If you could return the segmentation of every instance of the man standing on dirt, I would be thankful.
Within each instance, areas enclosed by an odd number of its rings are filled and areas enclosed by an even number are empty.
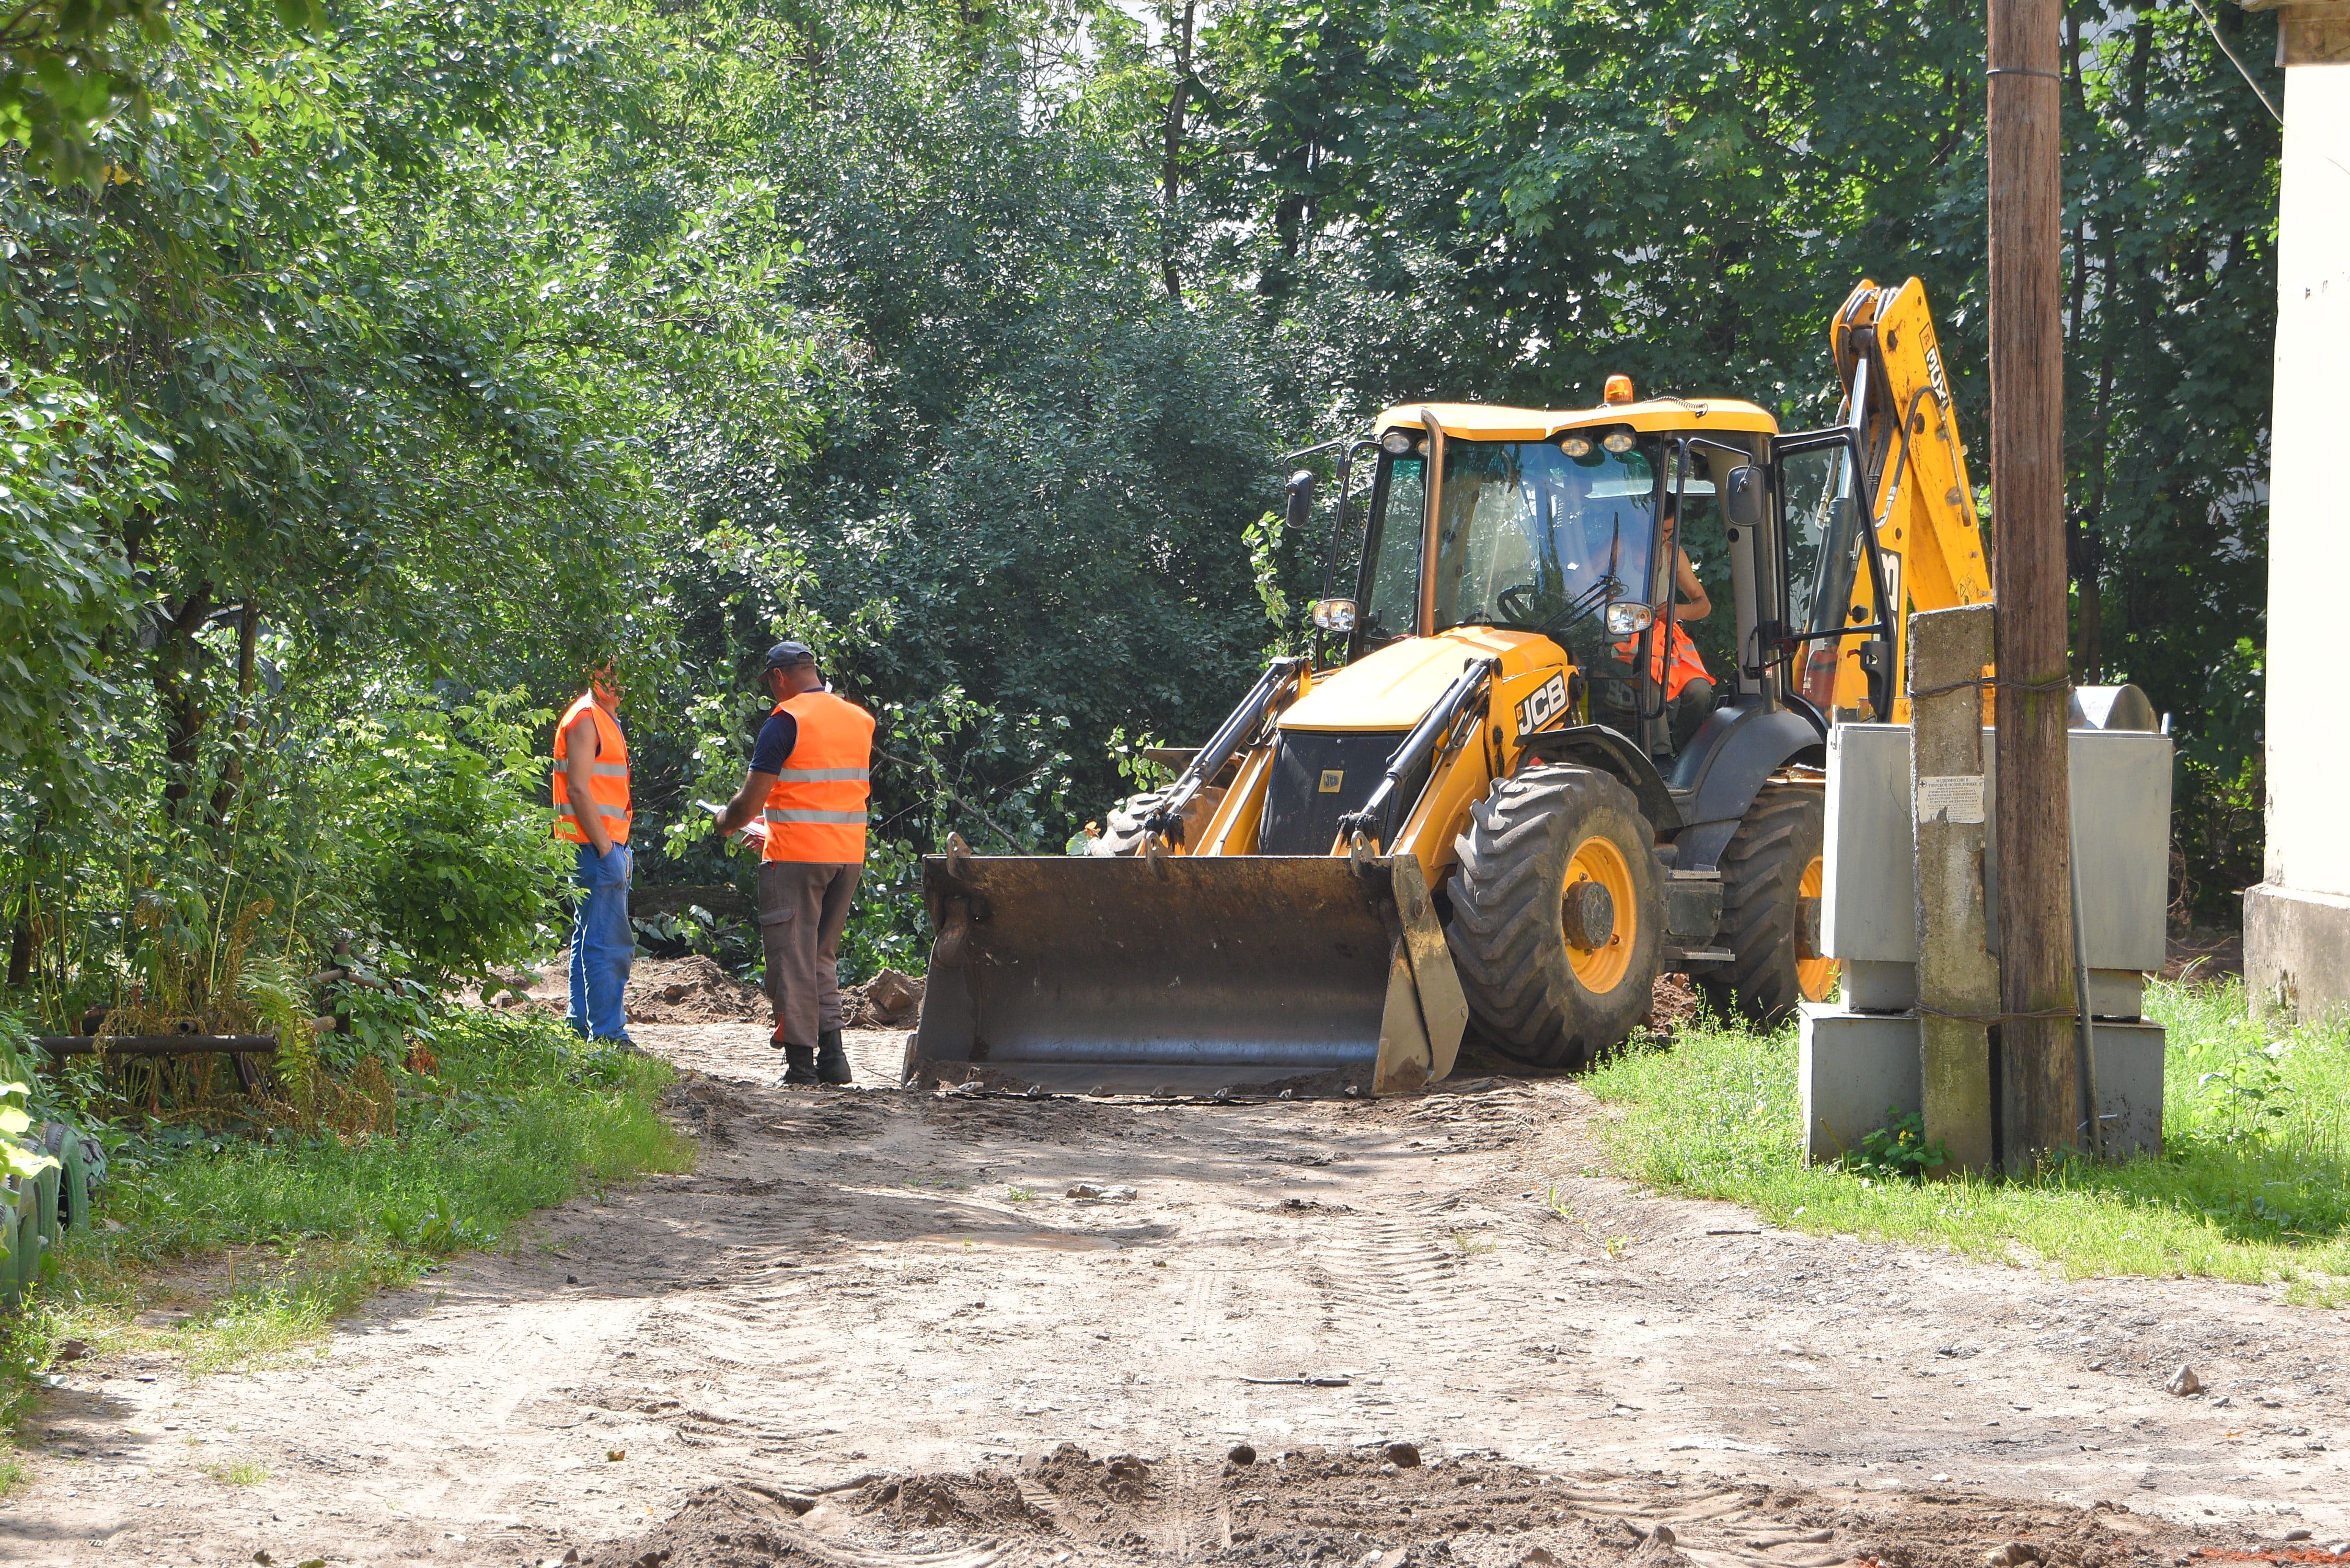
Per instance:
[[[575,882],[579,890],[570,956],[568,1022],[585,1038],[629,1044],[623,999],[635,950],[627,907],[632,860],[628,845],[631,815],[628,746],[617,719],[620,691],[609,662],[588,671],[591,687],[567,711],[555,733],[552,785],[555,836],[577,846]]]
[[[776,705],[759,734],[743,786],[718,816],[721,836],[741,831],[763,843],[758,904],[769,995],[776,1021],[771,1042],[786,1053],[786,1084],[848,1084],[853,1076],[842,1045],[843,1015],[836,956],[864,859],[873,716],[831,691],[823,683],[809,647],[785,640],[767,653],[762,679]]]

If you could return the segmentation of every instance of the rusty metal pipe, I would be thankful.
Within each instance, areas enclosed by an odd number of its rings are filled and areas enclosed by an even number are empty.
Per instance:
[[[274,1054],[279,1046],[277,1035],[229,1035],[167,1034],[112,1036],[70,1035],[35,1035],[33,1044],[52,1055],[152,1056],[213,1054]]]

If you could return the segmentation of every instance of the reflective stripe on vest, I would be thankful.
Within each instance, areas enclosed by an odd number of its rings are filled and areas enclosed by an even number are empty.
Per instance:
[[[583,713],[592,717],[599,739],[598,757],[590,764],[588,788],[595,813],[605,821],[609,837],[616,843],[627,843],[632,820],[628,753],[624,734],[617,722],[596,702],[592,691],[577,700],[564,714],[556,732],[551,784],[554,834],[559,838],[580,845],[593,842],[582,826],[571,796],[567,762],[569,732]]]
[[[767,826],[764,859],[839,864],[861,863],[865,856],[873,717],[863,709],[827,691],[803,692],[777,705],[775,711],[791,713],[798,726],[796,741],[766,800],[764,816]]]

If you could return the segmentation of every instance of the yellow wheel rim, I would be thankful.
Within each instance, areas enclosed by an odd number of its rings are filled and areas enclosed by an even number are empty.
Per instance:
[[[1585,989],[1597,995],[1612,992],[1623,980],[1629,968],[1641,918],[1629,866],[1617,847],[1607,838],[1593,836],[1577,845],[1569,862],[1565,882],[1568,888],[1587,880],[1604,888],[1614,905],[1614,927],[1606,940],[1587,950],[1567,941],[1566,950],[1571,968]]]
[[[1840,971],[1840,962],[1830,957],[1804,957],[1799,950],[1796,963],[1796,973],[1800,993],[1804,1000],[1816,1002],[1829,1000],[1836,988]],[[1825,893],[1824,857],[1814,856],[1805,867],[1799,883],[1799,898],[1818,898]]]

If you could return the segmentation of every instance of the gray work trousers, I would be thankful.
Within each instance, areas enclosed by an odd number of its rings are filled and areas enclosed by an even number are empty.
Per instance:
[[[822,1031],[841,1028],[844,1012],[837,981],[837,953],[862,865],[787,861],[764,861],[758,872],[758,911],[766,967],[766,991],[776,1020],[775,1043],[814,1047]]]

